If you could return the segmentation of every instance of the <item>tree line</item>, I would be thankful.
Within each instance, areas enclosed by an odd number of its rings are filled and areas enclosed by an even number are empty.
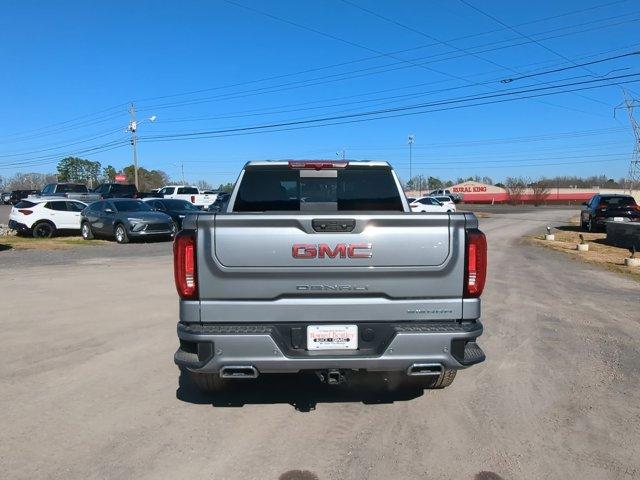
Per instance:
[[[80,183],[85,184],[91,189],[102,183],[114,183],[118,170],[110,164],[102,168],[101,162],[74,157],[66,157],[59,161],[55,173],[19,173],[7,178],[0,176],[0,191],[25,190],[41,190],[47,183],[63,182]],[[156,169],[149,170],[138,166],[139,191],[148,191],[160,188],[168,184],[182,185],[181,181],[171,180],[168,174],[162,170]],[[201,180],[195,183],[200,189],[230,192],[233,188],[233,183],[220,184],[218,188],[214,188],[207,181]],[[122,173],[125,177],[124,183],[134,183],[135,173],[133,164],[122,169]]]
[[[549,188],[609,188],[614,189],[619,188],[623,189],[628,187],[624,178],[616,180],[605,175],[596,175],[583,177],[577,176],[561,176],[549,177],[543,176],[534,180],[528,177],[520,176],[509,176],[502,182],[494,182],[492,178],[487,176],[479,176],[459,177],[455,179],[442,179],[438,177],[417,175],[411,178],[403,184],[406,190],[432,190],[451,187],[451,186],[469,181],[473,181],[489,185],[505,188],[508,183],[523,183],[527,186],[541,185],[545,185]]]

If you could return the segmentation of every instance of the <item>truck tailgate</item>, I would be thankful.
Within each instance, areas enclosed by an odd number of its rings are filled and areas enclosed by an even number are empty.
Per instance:
[[[411,213],[314,215],[297,214],[239,214],[198,216],[198,251],[199,305],[192,306],[199,309],[202,322],[254,322],[355,321],[364,320],[371,321],[443,319],[462,319],[465,248],[465,226],[470,220],[477,227],[477,221],[463,213],[449,214],[415,214]],[[350,223],[354,226],[350,232],[318,232],[318,221]],[[353,251],[355,258],[349,256],[349,246],[361,246]],[[298,259],[293,255],[298,245]]]
[[[448,216],[424,216],[399,214],[395,215],[373,216],[362,215],[352,216],[294,216],[234,215],[218,216],[215,222],[215,239],[212,252],[220,266],[227,268],[268,268],[283,270],[342,268],[383,267],[430,267],[443,265],[450,254],[450,224]],[[337,229],[346,224],[350,232],[323,232],[322,227],[337,225]],[[361,245],[354,248],[354,256],[348,257],[348,245]],[[297,246],[297,258],[293,256],[293,246]]]

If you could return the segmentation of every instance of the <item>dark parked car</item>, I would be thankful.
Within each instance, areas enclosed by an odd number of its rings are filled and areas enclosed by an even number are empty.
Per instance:
[[[11,192],[2,192],[2,193],[0,196],[0,203],[4,204],[6,205],[10,203]]]
[[[581,211],[581,225],[583,229],[590,231],[595,231],[604,227],[607,220],[620,220],[627,218],[632,221],[640,221],[640,208],[633,197],[629,195],[605,194],[599,194],[594,196],[587,202],[583,203],[583,207]]]
[[[39,190],[15,190],[10,193],[9,202],[11,205],[15,205],[22,200],[26,198],[30,195],[35,195],[39,194]]]
[[[134,184],[107,183],[103,183],[92,191],[99,194],[101,199],[116,198],[138,198],[138,190]]]
[[[167,199],[149,198],[144,200],[145,203],[150,206],[153,210],[165,213],[171,217],[178,229],[182,229],[182,222],[186,215],[203,211],[189,201],[176,199]]]
[[[176,233],[176,227],[171,217],[163,213],[154,211],[144,201],[133,199],[112,199],[94,202],[82,211],[81,218],[81,234],[86,241],[95,237],[115,238],[118,243],[126,243],[135,238],[170,238]]]
[[[226,192],[222,192],[218,194],[216,200],[212,204],[207,207],[206,211],[218,213],[223,212],[226,208],[228,204],[231,194]]]

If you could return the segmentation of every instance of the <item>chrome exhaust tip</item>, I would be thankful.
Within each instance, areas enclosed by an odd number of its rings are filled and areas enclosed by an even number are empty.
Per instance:
[[[440,376],[443,371],[442,365],[438,364],[420,364],[416,363],[407,368],[407,375],[412,376]]]
[[[258,370],[253,366],[226,366],[221,368],[219,374],[221,378],[225,378],[248,379],[257,378],[259,374]]]

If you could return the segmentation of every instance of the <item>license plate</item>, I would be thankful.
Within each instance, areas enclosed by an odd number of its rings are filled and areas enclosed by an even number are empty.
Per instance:
[[[358,348],[358,333],[356,325],[313,325],[307,327],[307,350],[353,350]]]
[[[613,221],[618,222],[622,222],[624,221],[624,217],[613,217]]]

